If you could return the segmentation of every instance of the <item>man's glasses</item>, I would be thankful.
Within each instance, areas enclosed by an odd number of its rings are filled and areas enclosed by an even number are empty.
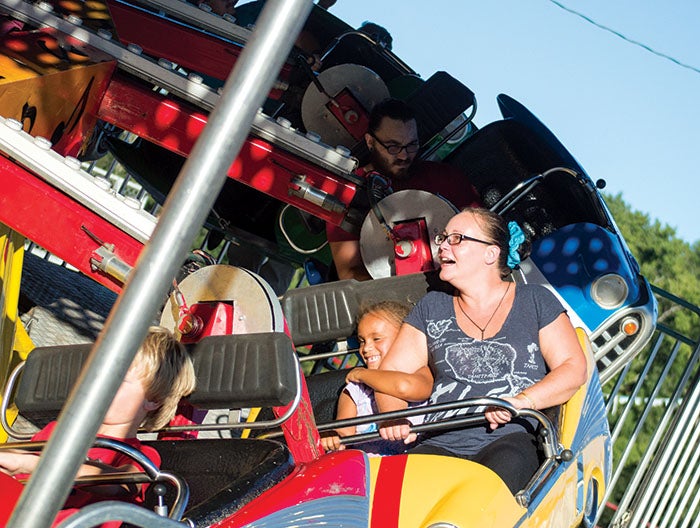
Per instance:
[[[475,238],[459,233],[451,233],[449,234],[443,233],[435,236],[435,242],[437,246],[441,245],[445,241],[447,241],[449,245],[454,246],[459,244],[463,241],[467,240],[476,242],[488,245],[493,245],[493,243],[482,240]]]
[[[375,134],[369,133],[390,155],[398,155],[402,150],[406,150],[406,154],[411,154],[415,153],[419,150],[420,146],[419,141],[414,141],[408,144],[404,145],[390,144],[386,144],[374,135]]]

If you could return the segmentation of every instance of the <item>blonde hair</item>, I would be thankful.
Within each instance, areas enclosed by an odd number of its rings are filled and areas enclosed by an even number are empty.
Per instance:
[[[398,328],[402,325],[403,321],[410,311],[410,307],[408,304],[396,301],[386,300],[363,306],[359,308],[357,320],[358,324],[364,316],[371,314],[382,318]]]
[[[131,367],[136,369],[143,385],[147,400],[159,404],[158,408],[149,411],[141,426],[150,431],[157,430],[167,425],[174,416],[180,399],[190,394],[195,389],[196,381],[192,359],[183,344],[179,342],[169,330],[163,327],[155,326],[149,328],[148,333],[137,353]]]

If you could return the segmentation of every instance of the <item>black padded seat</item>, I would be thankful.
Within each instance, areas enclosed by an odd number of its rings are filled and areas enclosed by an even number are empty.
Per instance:
[[[292,343],[285,333],[278,332],[217,336],[209,336],[188,347],[192,355],[197,379],[197,389],[188,399],[196,407],[206,409],[237,408],[254,406],[285,406],[292,400],[295,393],[297,364]],[[17,386],[14,401],[21,415],[37,426],[42,427],[56,418],[74,385],[85,361],[92,348],[93,344],[82,344],[36,348],[29,354]]]
[[[565,167],[576,170],[542,138],[522,123],[511,119],[506,119],[488,124],[467,139],[447,157],[444,161],[464,171],[471,182],[479,192],[485,207],[492,207],[519,183],[555,167]],[[560,171],[549,175],[545,181],[536,186],[506,214],[506,218],[518,220],[534,239],[550,234],[556,229],[572,223],[587,222],[599,224],[604,216],[589,190],[572,176]]]
[[[429,291],[434,290],[452,291],[452,287],[440,280],[436,271],[359,282],[354,280],[337,281],[288,291],[281,299],[282,306],[295,346],[313,344],[347,337],[353,334],[356,324],[356,317],[359,307],[366,303],[388,300],[405,302],[413,305]]]
[[[242,506],[288,476],[294,467],[291,456],[286,446],[273,440],[255,439],[204,439],[143,442],[157,449],[162,459],[161,468],[184,478],[190,487],[190,505],[184,516],[197,526],[209,526],[236,511]],[[150,487],[148,499],[149,507],[157,503]],[[166,495],[166,501],[172,498]]]

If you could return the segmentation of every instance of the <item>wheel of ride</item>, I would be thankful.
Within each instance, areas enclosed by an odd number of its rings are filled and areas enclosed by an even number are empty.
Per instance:
[[[320,135],[322,142],[332,146],[341,145],[351,148],[359,139],[351,135],[346,126],[351,126],[359,116],[351,112],[347,112],[343,115],[348,119],[345,127],[329,108],[330,97],[337,97],[346,88],[368,114],[375,104],[389,97],[389,91],[383,80],[375,73],[366,67],[354,64],[342,64],[326,69],[316,77],[325,92],[321,92],[316,83],[310,83],[304,95],[301,106],[301,114],[305,128]]]
[[[449,220],[458,210],[446,200],[429,192],[417,190],[402,190],[389,195],[381,200],[376,206],[387,225],[391,226],[397,223],[417,219],[425,219],[433,262],[437,269],[437,246],[434,241],[435,236],[441,232]],[[375,213],[371,211],[366,217],[361,228],[360,239],[360,247],[362,259],[366,268],[372,277],[376,279],[396,275],[394,243],[387,234],[387,229]]]
[[[233,301],[234,307],[233,334],[273,332],[284,332],[284,319],[280,303],[272,288],[258,275],[245,269],[227,265],[213,265],[204,267],[187,276],[177,285],[187,305],[191,306],[198,302],[217,301]],[[163,310],[160,321],[161,325],[173,331],[177,328],[179,306],[172,292]]]

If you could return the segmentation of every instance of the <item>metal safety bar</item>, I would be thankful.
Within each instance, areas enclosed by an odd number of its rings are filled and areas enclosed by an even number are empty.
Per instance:
[[[19,500],[8,523],[9,528],[43,528],[51,523],[69,493],[71,484],[95,436],[101,421],[172,281],[194,238],[205,219],[225,181],[227,171],[244,142],[254,118],[312,7],[312,0],[268,0],[261,14],[257,28],[226,83],[219,104],[213,111],[167,199],[157,226],[109,317],[73,390],[34,472]],[[2,0],[3,5],[25,3]]]

